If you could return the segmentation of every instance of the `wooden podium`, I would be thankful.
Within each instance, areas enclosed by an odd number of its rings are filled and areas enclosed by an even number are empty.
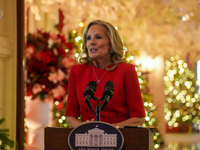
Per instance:
[[[136,128],[121,128],[119,129],[123,135],[124,137],[124,145],[122,149],[123,150],[152,150],[154,149],[154,145],[153,134],[151,130],[152,129],[144,128],[140,128],[134,127]],[[62,128],[52,127],[48,127],[46,128],[45,129],[45,150],[70,150],[69,146],[68,145],[68,136],[72,130],[72,128]]]

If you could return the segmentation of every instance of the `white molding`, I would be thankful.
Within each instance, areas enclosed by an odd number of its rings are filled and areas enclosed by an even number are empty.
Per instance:
[[[13,43],[8,37],[0,36],[0,57],[10,57],[12,54],[13,47]]]

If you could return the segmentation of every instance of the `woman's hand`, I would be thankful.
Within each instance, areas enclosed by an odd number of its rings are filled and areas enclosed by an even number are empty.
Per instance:
[[[84,123],[88,123],[92,121],[95,121],[95,118],[90,119],[92,120],[87,120],[84,122],[79,121],[76,117],[71,116],[67,116],[66,119],[66,121],[69,127],[74,128],[75,128]]]
[[[95,118],[90,119],[92,120],[87,120],[84,122],[89,123],[87,122],[95,121]]]
[[[118,128],[123,128],[125,126],[142,126],[144,124],[145,120],[145,118],[137,118],[133,117],[135,118],[131,118],[124,121],[113,124],[112,125]],[[79,126],[84,123],[89,123],[87,122],[95,121],[95,119],[93,118],[90,120],[88,120],[84,122],[79,121],[76,117],[71,116],[67,116],[66,119],[66,121],[69,127],[74,128],[75,128]]]
[[[66,116],[66,121],[69,127],[74,128],[75,128],[82,124],[83,123],[76,118],[77,117],[70,116]]]
[[[145,122],[145,118],[141,117],[143,118],[138,118],[135,117],[128,119],[124,121],[113,124],[111,124],[117,128],[124,128],[124,126],[143,126],[144,122]]]

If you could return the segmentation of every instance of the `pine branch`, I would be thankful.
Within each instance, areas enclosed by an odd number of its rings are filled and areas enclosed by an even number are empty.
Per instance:
[[[14,147],[14,141],[9,139],[9,132],[8,134],[9,130],[10,129],[0,129],[0,150],[6,150],[6,146],[13,147]],[[1,118],[3,119],[0,119],[0,126],[5,120],[5,118]]]

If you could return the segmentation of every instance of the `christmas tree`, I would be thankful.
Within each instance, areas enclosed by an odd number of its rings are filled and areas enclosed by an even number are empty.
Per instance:
[[[180,127],[183,125],[188,123],[190,125],[197,123],[198,125],[200,122],[200,96],[197,92],[198,88],[197,81],[195,77],[195,73],[188,68],[188,64],[183,60],[179,59],[179,56],[174,56],[167,60],[165,62],[165,68],[166,74],[164,78],[165,83],[166,87],[165,92],[166,97],[165,114],[165,118],[168,124],[169,128]],[[184,131],[180,129],[178,132]]]

